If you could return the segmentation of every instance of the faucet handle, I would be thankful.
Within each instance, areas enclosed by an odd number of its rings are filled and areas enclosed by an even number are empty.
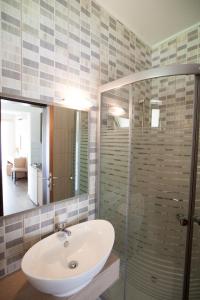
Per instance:
[[[56,227],[55,225],[57,231],[61,231],[63,228],[63,224],[61,223],[57,224],[56,223]]]
[[[57,231],[61,231],[65,229],[67,227],[67,223],[65,222],[61,223],[56,224],[56,229]]]

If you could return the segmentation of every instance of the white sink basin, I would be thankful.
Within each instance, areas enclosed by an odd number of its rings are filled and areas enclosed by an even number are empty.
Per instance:
[[[63,232],[57,232],[40,241],[30,248],[23,258],[22,263],[22,269],[29,281],[34,287],[42,292],[54,295],[60,297],[69,296],[77,292],[87,285],[92,280],[94,276],[100,272],[109,256],[113,246],[115,234],[112,224],[104,220],[92,220],[69,227],[68,228],[71,232],[71,236],[67,237]],[[74,261],[78,263],[77,267],[73,269],[69,268],[69,263]],[[66,248],[64,245],[66,240],[69,242]]]

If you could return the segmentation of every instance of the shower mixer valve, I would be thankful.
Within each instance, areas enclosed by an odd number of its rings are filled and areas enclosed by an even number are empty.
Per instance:
[[[187,226],[188,224],[188,219],[182,214],[177,214],[176,217],[179,222],[181,226]]]

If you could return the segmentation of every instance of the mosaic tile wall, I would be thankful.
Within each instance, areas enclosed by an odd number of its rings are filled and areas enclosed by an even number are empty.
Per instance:
[[[136,71],[148,68],[151,64],[151,49],[147,46],[122,24],[111,16],[94,1],[88,0],[0,0],[0,38],[1,42],[0,55],[0,92],[4,94],[34,98],[47,103],[58,101],[63,98],[67,87],[75,86],[86,92],[94,104],[89,114],[89,195],[85,198],[74,199],[64,202],[50,205],[34,211],[0,219],[0,277],[19,269],[22,256],[29,247],[43,236],[52,232],[57,221],[79,222],[83,219],[94,218],[95,214],[96,149],[96,124],[97,110],[96,105],[98,88],[100,84],[110,81]]]
[[[193,27],[164,42],[159,44],[152,48],[152,66],[155,67],[177,63],[183,63],[181,64],[192,63],[200,63],[200,24],[198,24]]]

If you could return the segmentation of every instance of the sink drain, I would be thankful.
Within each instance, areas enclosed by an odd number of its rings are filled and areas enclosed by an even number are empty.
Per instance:
[[[73,261],[69,262],[68,266],[70,269],[74,269],[78,266],[78,262],[76,261]]]

